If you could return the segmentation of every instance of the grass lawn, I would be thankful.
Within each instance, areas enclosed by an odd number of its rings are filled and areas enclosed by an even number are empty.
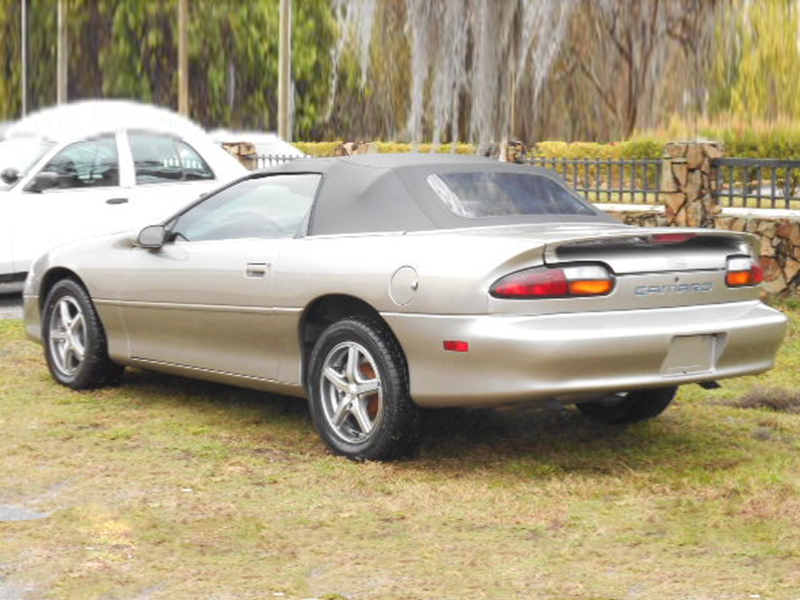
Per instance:
[[[776,370],[761,376],[723,382],[721,391],[685,386],[673,407],[655,421],[627,428],[592,425],[573,411],[443,412],[430,415],[426,442],[415,459],[391,464],[358,464],[327,454],[316,435],[302,401],[130,370],[120,387],[88,393],[74,393],[50,381],[39,347],[25,340],[21,321],[0,321],[0,520],[0,599],[324,599],[415,600],[419,599],[690,600],[800,600],[800,309],[785,307],[794,321]]]

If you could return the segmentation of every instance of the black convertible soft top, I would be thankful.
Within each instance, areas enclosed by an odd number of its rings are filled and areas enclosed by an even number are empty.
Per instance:
[[[407,153],[403,154],[374,154],[328,159],[295,160],[269,172],[298,173],[320,173],[323,178],[309,221],[307,235],[315,235],[399,231],[417,231],[525,223],[560,222],[617,222],[575,194],[571,192],[587,209],[583,215],[512,215],[475,218],[460,216],[447,207],[428,182],[429,175],[445,175],[453,173],[504,172],[522,173],[546,178],[567,189],[566,185],[556,173],[547,169],[502,162],[481,157],[460,155]]]

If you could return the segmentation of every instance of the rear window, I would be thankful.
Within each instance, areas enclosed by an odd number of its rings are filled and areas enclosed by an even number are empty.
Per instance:
[[[185,142],[168,135],[144,132],[130,132],[128,135],[135,168],[137,184],[162,183],[164,182],[210,180],[214,178],[214,174],[206,163],[194,149]]]
[[[426,180],[442,202],[456,215],[467,218],[497,217],[519,215],[584,215],[591,216],[597,214],[587,203],[572,193],[569,189],[546,177],[534,174],[502,172],[458,172],[443,174],[432,174]]]

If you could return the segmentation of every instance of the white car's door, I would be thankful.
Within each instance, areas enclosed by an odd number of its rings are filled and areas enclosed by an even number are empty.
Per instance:
[[[133,182],[129,192],[131,216],[137,227],[161,222],[204,194],[215,188],[228,179],[224,174],[218,174],[204,157],[187,141],[165,133],[133,129],[126,132],[125,150],[130,152],[130,161],[133,166]],[[236,175],[245,174],[243,170]]]
[[[65,242],[122,230],[130,227],[129,191],[121,185],[120,163],[116,135],[109,134],[70,144],[59,151],[34,170],[31,176],[17,185],[8,195],[4,209],[8,211],[9,221],[14,224],[8,233],[13,257],[13,271],[24,273],[35,259],[50,248]]]

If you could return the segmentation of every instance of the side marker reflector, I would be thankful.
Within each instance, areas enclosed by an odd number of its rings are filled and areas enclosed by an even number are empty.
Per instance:
[[[465,341],[448,340],[443,342],[443,347],[445,351],[462,352],[469,352],[469,343]]]

